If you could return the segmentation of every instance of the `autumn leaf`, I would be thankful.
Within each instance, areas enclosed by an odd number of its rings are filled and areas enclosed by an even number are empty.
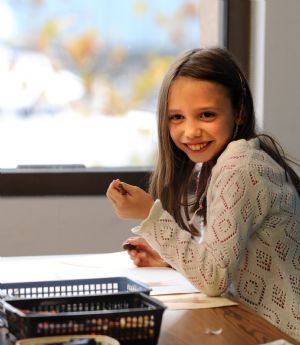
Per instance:
[[[97,33],[94,31],[87,31],[80,36],[67,42],[66,47],[67,50],[75,62],[80,66],[84,66],[92,59],[94,54],[96,50],[97,37]]]

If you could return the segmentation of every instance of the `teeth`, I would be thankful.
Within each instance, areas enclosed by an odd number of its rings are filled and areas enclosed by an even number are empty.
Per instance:
[[[206,146],[207,146],[208,143],[201,143],[203,144],[188,145],[189,148],[194,151],[200,150]]]

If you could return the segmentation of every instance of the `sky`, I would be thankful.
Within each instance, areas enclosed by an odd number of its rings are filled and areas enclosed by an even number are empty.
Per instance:
[[[130,46],[139,44],[160,47],[168,47],[172,46],[168,37],[168,31],[175,27],[179,24],[175,17],[176,11],[180,6],[189,2],[196,4],[200,0],[128,0],[124,1],[116,0],[47,0],[41,1],[42,6],[32,5],[33,0],[0,0],[0,6],[2,23],[0,27],[4,27],[4,21],[7,29],[8,22],[15,22],[8,25],[11,27],[15,26],[15,30],[11,29],[8,35],[13,35],[14,30],[17,38],[31,30],[35,31],[38,26],[43,25],[51,16],[62,17],[64,33],[72,35],[76,32],[90,28],[96,29],[99,33],[113,44],[121,43]],[[197,20],[186,19],[185,22],[185,29],[188,33],[182,43],[185,47],[194,46],[199,40],[199,24]],[[163,30],[157,25],[155,19],[158,14],[167,18],[167,29]]]

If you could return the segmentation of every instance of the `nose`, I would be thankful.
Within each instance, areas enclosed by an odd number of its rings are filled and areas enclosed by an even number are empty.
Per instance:
[[[188,120],[190,121],[186,121],[185,126],[185,136],[190,139],[197,138],[195,137],[200,137],[202,133],[202,130],[200,126],[198,121],[192,120]]]

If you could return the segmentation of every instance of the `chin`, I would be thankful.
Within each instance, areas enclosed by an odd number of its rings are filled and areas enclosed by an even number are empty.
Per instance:
[[[198,159],[194,157],[189,156],[189,159],[195,163],[204,163],[210,160],[208,157],[208,159],[202,158],[198,158]]]

